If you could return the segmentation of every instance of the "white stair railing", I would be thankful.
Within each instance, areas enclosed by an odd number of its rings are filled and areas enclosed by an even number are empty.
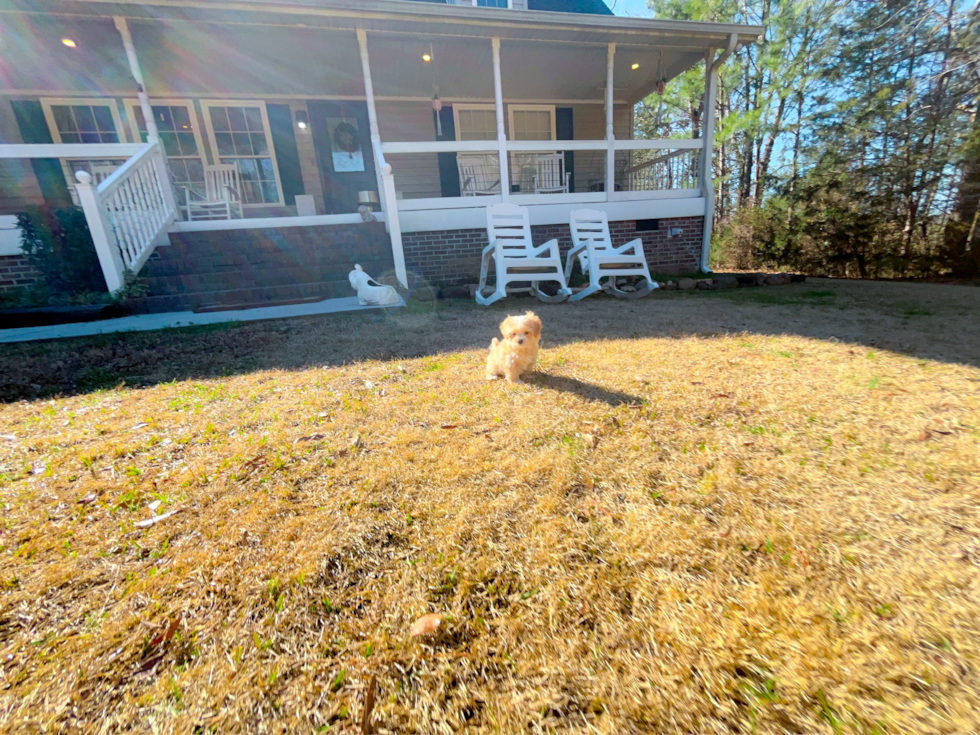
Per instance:
[[[381,174],[382,195],[381,200],[385,209],[387,227],[391,241],[396,278],[403,287],[408,288],[407,274],[405,262],[397,196],[392,168],[385,159],[381,143],[375,139],[373,143],[374,154]]]
[[[176,207],[163,154],[157,142],[147,144],[134,156],[96,187],[89,172],[81,171],[76,173],[78,196],[86,217],[109,292],[116,292],[124,286],[126,271],[138,273],[176,217]]]

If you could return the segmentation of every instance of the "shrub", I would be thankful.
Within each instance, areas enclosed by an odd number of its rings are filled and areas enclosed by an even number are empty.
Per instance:
[[[106,285],[84,214],[80,209],[74,208],[52,211],[44,207],[34,207],[16,216],[21,230],[23,251],[33,268],[42,276],[45,288],[52,298],[61,298],[93,293],[106,294]]]

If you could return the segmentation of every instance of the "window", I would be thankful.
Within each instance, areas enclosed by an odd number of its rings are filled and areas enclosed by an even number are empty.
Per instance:
[[[153,114],[174,184],[178,191],[178,200],[184,202],[184,190],[189,189],[192,200],[203,200],[205,193],[203,151],[203,146],[193,105],[190,100],[156,100],[151,102]],[[127,111],[131,128],[141,142],[147,142],[147,129],[141,106],[137,100],[127,100]]]
[[[40,99],[44,115],[54,142],[68,144],[89,144],[120,143],[122,127],[115,99],[100,98],[88,99],[78,98]],[[77,202],[75,190],[75,172],[83,170],[91,174],[97,184],[126,161],[124,157],[119,159],[101,159],[69,158],[61,159],[62,169],[72,198]]]
[[[509,0],[474,0],[474,5],[481,7],[509,8]]]
[[[551,141],[556,139],[555,106],[542,105],[508,105],[511,140]],[[543,147],[541,151],[511,154],[510,165],[511,182],[522,192],[535,192],[534,176],[539,172],[538,158],[543,154],[554,153],[554,149],[547,149]]]
[[[237,164],[241,181],[243,200],[245,205],[274,205],[283,203],[265,104],[261,102],[211,102],[203,101],[202,104],[213,154],[219,163]]]
[[[113,115],[113,107],[108,104],[88,105],[65,105],[59,104],[50,106],[50,111],[60,143],[119,143],[119,138]]]
[[[455,120],[456,136],[458,141],[470,141],[474,140],[485,141],[497,139],[495,106],[491,105],[453,105],[453,109]]]
[[[509,105],[511,139],[516,140],[556,140],[555,111],[554,106],[530,105]]]

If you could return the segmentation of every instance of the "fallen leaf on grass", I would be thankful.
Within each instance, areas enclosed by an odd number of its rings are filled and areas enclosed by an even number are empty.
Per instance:
[[[314,434],[301,437],[295,440],[294,443],[295,444],[308,441],[319,441],[324,439],[327,435],[320,433],[316,433],[318,434]]]
[[[362,735],[371,735],[373,728],[371,720],[372,712],[375,702],[376,680],[376,675],[372,675],[365,697],[365,701],[363,709],[361,731]]]
[[[458,424],[443,424],[439,427],[442,429],[452,429],[457,428]]]
[[[90,493],[75,501],[79,504],[85,505],[90,504],[96,501],[98,497],[95,493]]]
[[[165,644],[173,638],[179,625],[179,616],[174,618],[166,628],[166,629],[152,639],[149,644],[152,649],[162,644]]]
[[[154,513],[159,508],[161,504],[161,500],[154,500],[147,505],[148,510]]]
[[[429,613],[416,620],[411,627],[409,633],[410,637],[416,637],[431,634],[437,631],[442,621],[442,615],[438,613]]]
[[[32,466],[32,475],[38,475],[44,472],[46,468],[45,467],[44,463],[34,463]]]
[[[589,448],[595,448],[598,443],[598,439],[592,434],[587,433],[582,435],[583,444]]]
[[[14,435],[0,434],[0,438],[10,441],[16,441],[17,437]]]
[[[715,398],[731,398],[733,394],[729,393],[719,393],[714,395]]]
[[[144,422],[134,425],[136,426],[131,427],[130,431],[135,431],[148,426],[149,424],[145,422]]]
[[[137,528],[144,528],[152,526],[159,522],[180,512],[183,509],[175,509],[175,510],[141,521],[136,522],[132,525]]]

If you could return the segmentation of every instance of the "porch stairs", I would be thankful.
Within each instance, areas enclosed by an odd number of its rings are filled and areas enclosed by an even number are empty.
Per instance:
[[[394,273],[391,244],[383,222],[353,224],[169,233],[170,245],[158,247],[140,272],[140,279],[148,287],[148,294],[134,305],[139,311],[154,312],[254,307],[352,296],[348,274],[357,262],[375,278]]]

